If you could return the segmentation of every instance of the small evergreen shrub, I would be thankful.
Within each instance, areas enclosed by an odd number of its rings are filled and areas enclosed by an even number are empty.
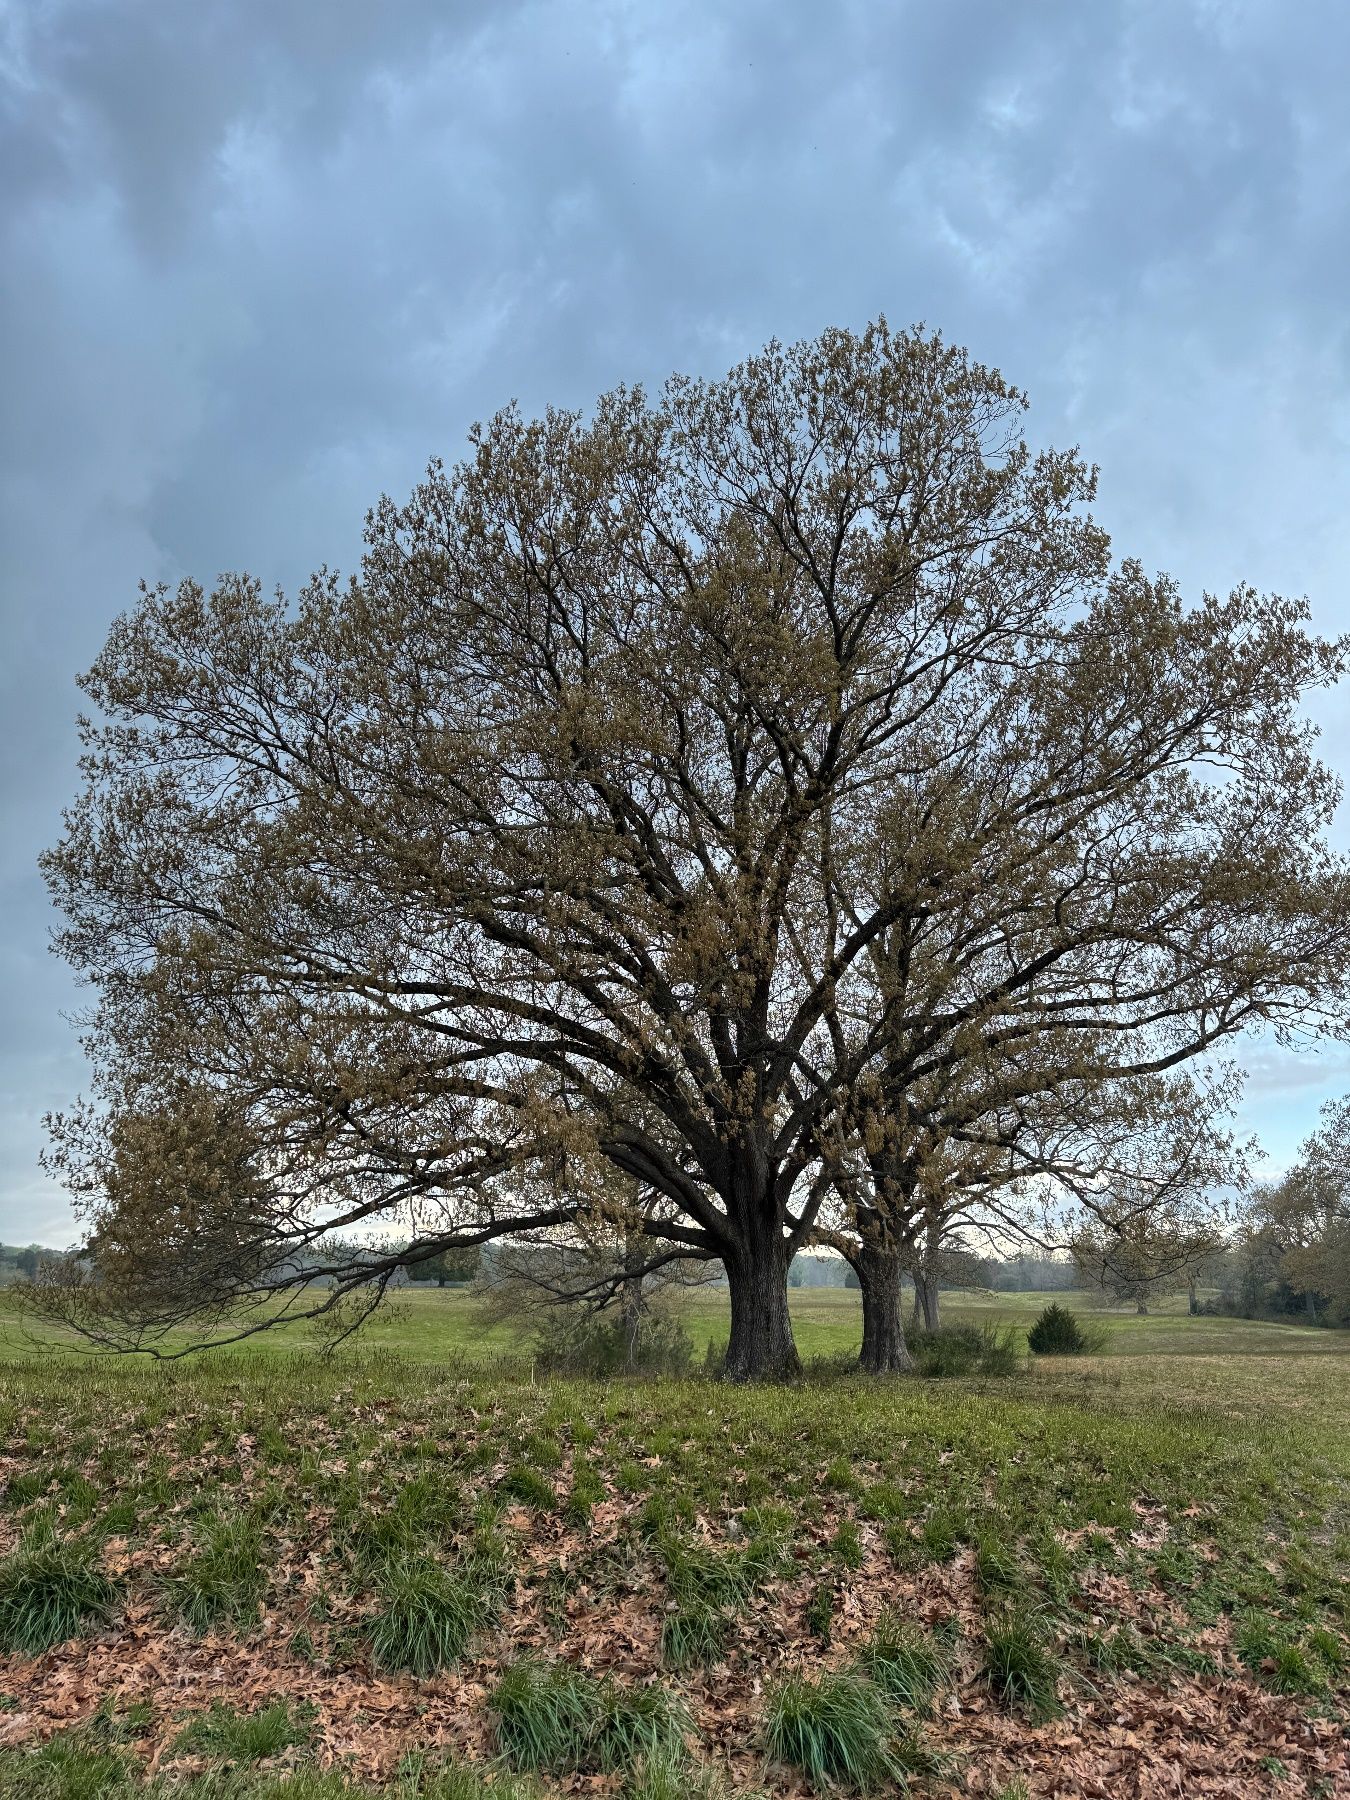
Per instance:
[[[1028,1331],[1027,1340],[1030,1351],[1036,1354],[1051,1355],[1078,1355],[1087,1353],[1091,1347],[1089,1337],[1072,1311],[1055,1301],[1045,1308]]]

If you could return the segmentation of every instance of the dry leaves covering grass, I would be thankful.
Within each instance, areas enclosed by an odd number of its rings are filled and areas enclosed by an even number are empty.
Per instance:
[[[316,1769],[365,1791],[514,1797],[526,1775],[545,1793],[801,1795],[859,1732],[862,1777],[882,1792],[1043,1796],[1348,1795],[1347,1464],[1306,1404],[1290,1423],[1237,1418],[1221,1405],[1167,1406],[1165,1386],[1059,1385],[1045,1369],[996,1387],[822,1380],[794,1390],[734,1391],[705,1382],[550,1385],[443,1373],[382,1355],[333,1360],[258,1357],[190,1367],[12,1366],[0,1372],[0,1793],[68,1800],[157,1791],[308,1798]],[[502,1724],[515,1692],[525,1695],[524,1727]]]

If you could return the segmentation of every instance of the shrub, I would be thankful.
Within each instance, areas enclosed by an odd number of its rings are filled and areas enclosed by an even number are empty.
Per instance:
[[[803,1771],[812,1785],[820,1789],[841,1782],[864,1792],[904,1776],[892,1750],[892,1721],[886,1701],[879,1689],[861,1673],[825,1672],[814,1680],[801,1675],[788,1676],[769,1696],[765,1725],[766,1742],[771,1755]]]
[[[908,1340],[916,1373],[925,1378],[945,1378],[979,1374],[992,1377],[1005,1377],[1016,1372],[1019,1362],[1015,1335],[1010,1329],[991,1326],[951,1325],[932,1331],[917,1331],[910,1334]]]
[[[0,1565],[0,1648],[30,1657],[77,1635],[85,1621],[101,1621],[108,1617],[118,1593],[112,1581],[96,1565],[96,1543],[59,1536],[48,1526],[36,1526],[26,1532],[15,1549]]]
[[[680,1375],[688,1373],[694,1354],[693,1342],[679,1318],[654,1308],[642,1318],[630,1362],[627,1326],[619,1313],[557,1307],[544,1321],[534,1338],[533,1353],[540,1372],[574,1376],[607,1377],[624,1373]]]
[[[1045,1308],[1027,1332],[1028,1349],[1035,1354],[1056,1355],[1078,1355],[1087,1353],[1092,1346],[1089,1337],[1072,1311],[1055,1302]]]

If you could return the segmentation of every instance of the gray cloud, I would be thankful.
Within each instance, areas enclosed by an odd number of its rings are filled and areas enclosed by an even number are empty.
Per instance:
[[[79,1086],[68,977],[44,950],[48,910],[33,864],[74,786],[74,680],[139,579],[243,566],[292,587],[319,561],[351,565],[364,511],[381,490],[405,490],[433,452],[455,453],[468,423],[504,402],[581,404],[616,379],[659,381],[672,367],[712,373],[762,342],[876,314],[937,324],[1031,391],[1035,436],[1078,441],[1103,467],[1101,513],[1120,545],[1200,589],[1239,580],[1311,594],[1324,627],[1347,623],[1347,226],[1350,150],[1339,77],[1350,51],[1350,14],[1330,0],[1292,11],[1269,0],[1042,0],[1042,4],[611,6],[216,0],[185,8],[132,0],[0,0],[4,423],[0,454],[0,994],[0,1236],[63,1235],[64,1203],[35,1172],[40,1113]],[[1281,1142],[1310,1121],[1322,1076],[1273,1084],[1258,1062],[1248,1113]],[[1350,756],[1341,703],[1320,707],[1334,761]]]

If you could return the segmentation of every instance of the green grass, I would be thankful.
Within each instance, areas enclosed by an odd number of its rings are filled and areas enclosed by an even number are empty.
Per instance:
[[[292,1770],[262,1770],[235,1764],[227,1753],[221,1763],[220,1739],[214,1735],[228,1709],[220,1708],[189,1726],[187,1753],[212,1755],[217,1765],[200,1774],[183,1775],[170,1768],[155,1778],[144,1777],[128,1752],[87,1727],[60,1735],[40,1746],[0,1749],[0,1791],[7,1800],[542,1800],[533,1781],[415,1758],[389,1785],[358,1782],[335,1770],[324,1771],[305,1763]],[[631,1800],[667,1800],[661,1789],[633,1790]],[[687,1789],[690,1797],[713,1794],[695,1779]]]
[[[1055,1718],[1063,1710],[1058,1697],[1058,1680],[1065,1669],[1046,1641],[1042,1622],[1026,1612],[1014,1612],[988,1623],[984,1669],[991,1689],[1003,1705],[1022,1711],[1033,1723]]]
[[[624,1687],[609,1678],[597,1678],[565,1664],[546,1665],[528,1659],[517,1662],[503,1674],[491,1698],[501,1750],[516,1767],[543,1772],[631,1770],[646,1759],[680,1755],[689,1722],[682,1704],[661,1686]]]
[[[304,1709],[293,1710],[284,1699],[250,1713],[241,1713],[226,1702],[217,1702],[209,1711],[192,1720],[180,1733],[174,1745],[174,1753],[203,1756],[212,1761],[230,1764],[251,1764],[275,1756],[285,1749],[306,1744],[310,1736],[310,1723]]]
[[[773,1757],[802,1771],[815,1788],[828,1788],[839,1783],[865,1793],[903,1777],[903,1771],[894,1751],[894,1723],[884,1695],[864,1675],[846,1671],[824,1673],[815,1678],[797,1674],[789,1676],[768,1694],[764,1725],[766,1746]]]
[[[1285,1322],[1188,1316],[1185,1295],[1168,1296],[1143,1318],[1128,1308],[1107,1308],[1089,1294],[989,1293],[943,1293],[943,1324],[1010,1329],[1023,1350],[1027,1331],[1051,1298],[1068,1304],[1085,1324],[1105,1326],[1110,1333],[1101,1360],[1124,1364],[1135,1358],[1164,1355],[1203,1358],[1261,1357],[1340,1358],[1350,1356],[1350,1334]],[[468,1290],[418,1288],[401,1291],[392,1305],[363,1329],[359,1343],[422,1363],[500,1367],[510,1359],[529,1374],[529,1335],[502,1325],[486,1326]],[[860,1301],[856,1291],[844,1289],[791,1290],[789,1300],[798,1347],[804,1358],[828,1358],[856,1353],[861,1335]],[[0,1358],[12,1361],[46,1361],[53,1352],[79,1355],[62,1334],[36,1326],[20,1313],[12,1297],[0,1288]],[[726,1289],[709,1289],[690,1295],[681,1314],[701,1360],[709,1345],[726,1341],[730,1321]],[[241,1344],[224,1346],[215,1354],[247,1363],[262,1357],[313,1355],[317,1340],[304,1326],[286,1326]],[[1062,1358],[1042,1358],[1032,1378],[1054,1382],[1063,1371]],[[188,1342],[181,1333],[164,1346],[171,1349]]]
[[[204,1519],[198,1526],[194,1548],[166,1585],[170,1607],[191,1630],[202,1634],[221,1624],[242,1625],[254,1621],[267,1580],[262,1565],[262,1536],[256,1521],[242,1513],[226,1513]]]
[[[504,1583],[502,1571],[482,1560],[455,1570],[427,1555],[413,1555],[394,1559],[380,1574],[380,1606],[371,1624],[372,1653],[379,1667],[425,1676],[460,1660],[474,1632],[493,1619],[500,1608]]]
[[[90,1538],[78,1539],[60,1535],[44,1522],[37,1522],[24,1535],[13,1552],[0,1563],[0,1649],[30,1657],[78,1635],[87,1625],[107,1620],[117,1600],[117,1588],[97,1565],[98,1544]]]
[[[1027,1722],[1100,1693],[1128,1712],[1133,1681],[1257,1679],[1277,1703],[1346,1722],[1350,1657],[1350,1411],[1344,1341],[1328,1331],[1191,1318],[1178,1310],[1146,1321],[1115,1314],[1107,1355],[1026,1360],[1011,1377],[875,1382],[829,1372],[798,1386],[732,1390],[700,1378],[635,1383],[529,1379],[529,1368],[356,1348],[324,1361],[291,1341],[174,1365],[62,1359],[0,1363],[0,1441],[5,1448],[0,1618],[38,1619],[31,1552],[51,1539],[63,1570],[94,1578],[70,1630],[108,1629],[97,1653],[109,1680],[132,1680],[148,1632],[166,1669],[182,1654],[226,1671],[277,1650],[276,1683],[324,1695],[376,1674],[411,1748],[438,1693],[461,1692],[475,1756],[499,1744],[520,1771],[568,1769],[638,1800],[718,1790],[719,1774],[688,1759],[686,1711],[698,1715],[744,1791],[774,1786],[767,1732],[800,1732],[795,1755],[824,1767],[858,1681],[884,1709],[889,1781],[932,1765],[912,1727],[951,1690],[968,1720],[999,1703]],[[854,1295],[793,1295],[802,1334],[855,1331]],[[86,1651],[75,1641],[22,1683],[23,1707],[40,1709]],[[946,1630],[920,1630],[942,1589],[959,1594],[967,1637],[959,1659]],[[462,1298],[429,1294],[412,1305],[434,1341],[453,1327]],[[159,1679],[152,1736],[161,1761],[184,1695]],[[986,1321],[1025,1328],[1044,1302],[1038,1294],[984,1305]],[[0,1793],[40,1793],[27,1750],[0,1768]],[[323,1743],[362,1737],[359,1709],[349,1718],[325,1714]],[[811,1678],[824,1664],[843,1664],[842,1712]],[[71,1770],[110,1755],[120,1769],[124,1744],[87,1745],[66,1757]],[[124,1677],[117,1656],[123,1599],[129,1624]],[[476,1775],[438,1772],[477,1800]],[[699,1295],[711,1331],[724,1302]],[[500,1674],[525,1643],[536,1660]],[[398,1797],[430,1790],[428,1767]]]
[[[936,1694],[952,1673],[952,1658],[948,1648],[916,1623],[888,1612],[881,1618],[858,1658],[862,1669],[893,1704],[913,1714],[923,1715],[931,1712]]]

